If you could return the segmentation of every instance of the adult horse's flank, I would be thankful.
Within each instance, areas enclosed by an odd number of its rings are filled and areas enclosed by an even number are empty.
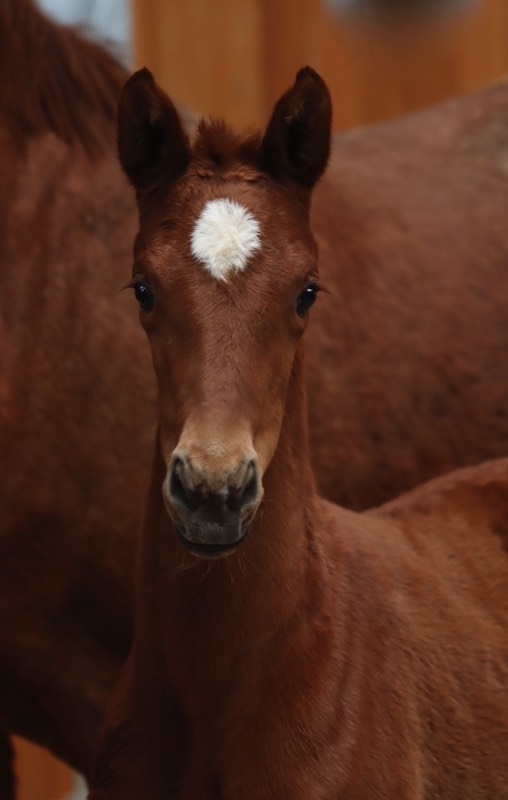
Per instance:
[[[2,0],[0,7],[0,136],[1,148],[0,223],[0,733],[15,732],[45,746],[80,771],[87,773],[106,698],[129,649],[131,635],[133,560],[144,478],[153,435],[149,422],[155,397],[149,370],[143,368],[147,347],[129,314],[129,300],[120,293],[136,219],[133,198],[115,160],[114,113],[125,73],[113,58],[72,31],[49,22],[28,0]],[[8,769],[8,744],[5,740],[0,761],[0,797],[9,800],[15,795]],[[139,445],[139,460],[130,448],[132,436]]]
[[[11,800],[13,792],[7,731],[17,732],[45,746],[87,774],[105,701],[129,649],[131,638],[131,589],[137,528],[153,442],[155,387],[145,343],[123,284],[137,222],[134,198],[118,165],[112,115],[126,74],[102,49],[46,19],[29,0],[1,0],[0,5],[0,286],[0,738],[0,797]],[[382,501],[436,473],[508,452],[508,382],[503,365],[508,337],[508,173],[508,83],[503,83],[401,120],[335,137],[330,167],[313,196],[313,229],[319,245],[321,279],[329,291],[314,308],[306,341],[311,449],[318,484],[326,496],[358,509]]]
[[[173,105],[144,69],[127,82],[119,107],[119,154],[125,172],[137,190],[140,226],[136,241],[132,283],[151,348],[159,390],[159,427],[142,541],[133,649],[110,707],[99,748],[90,800],[213,800],[422,799],[502,800],[508,796],[508,553],[508,461],[493,462],[437,480],[386,507],[364,514],[346,511],[318,498],[308,455],[302,339],[310,309],[321,287],[316,252],[308,221],[310,193],[328,160],[331,110],[328,90],[317,74],[306,67],[277,105],[263,137],[237,138],[221,123],[203,123],[191,147]]]

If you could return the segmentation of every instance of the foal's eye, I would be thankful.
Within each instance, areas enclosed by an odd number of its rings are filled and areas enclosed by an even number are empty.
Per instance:
[[[155,298],[151,289],[145,284],[138,281],[132,285],[136,299],[142,310],[147,312],[153,309],[155,302]]]
[[[296,312],[300,317],[304,316],[313,304],[315,302],[319,288],[317,283],[313,282],[308,285],[299,295],[296,302]]]

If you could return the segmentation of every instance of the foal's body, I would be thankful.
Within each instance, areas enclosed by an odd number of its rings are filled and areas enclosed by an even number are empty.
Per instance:
[[[378,510],[361,514],[334,506],[318,496],[309,462],[301,337],[318,285],[315,248],[306,221],[310,190],[326,164],[330,109],[326,86],[307,68],[278,103],[262,140],[236,140],[222,126],[204,125],[191,149],[172,105],[143,70],[128,82],[119,106],[119,147],[122,164],[138,193],[140,228],[134,251],[133,286],[150,343],[159,386],[159,427],[141,546],[133,649],[112,701],[100,741],[90,800],[319,800],[436,799],[500,800],[508,795],[508,460],[492,462],[440,479]],[[236,209],[222,227],[225,202]],[[213,236],[203,222],[214,212]],[[239,240],[238,262],[229,254]]]
[[[264,508],[260,522],[254,522],[244,552],[214,564],[185,561],[160,497],[165,468],[159,464],[150,498],[150,534],[144,546],[139,630],[136,646],[109,715],[109,740],[99,751],[98,786],[92,799],[125,800],[235,800],[335,800],[422,799],[505,800],[508,792],[508,580],[508,460],[486,463],[435,481],[374,512],[358,515],[308,495],[308,480],[293,485],[288,497],[270,478],[282,465],[279,450],[265,481],[265,497],[277,496],[273,516]],[[319,519],[319,525],[305,525],[304,519]],[[302,491],[308,496],[304,507],[300,501]]]

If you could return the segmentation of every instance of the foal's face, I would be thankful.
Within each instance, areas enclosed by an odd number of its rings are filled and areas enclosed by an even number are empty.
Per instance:
[[[282,186],[250,169],[237,169],[234,179],[186,175],[159,204],[138,236],[132,282],[140,307],[141,318],[150,342],[159,386],[159,418],[162,452],[168,468],[162,491],[166,506],[186,546],[202,555],[218,555],[231,550],[243,540],[262,497],[262,478],[277,446],[295,350],[318,290],[316,250],[308,228],[306,207]]]
[[[277,446],[296,347],[317,292],[316,251],[308,226],[308,208],[311,189],[325,168],[330,148],[331,108],[329,93],[321,78],[308,67],[298,73],[294,86],[279,100],[263,137],[237,138],[220,123],[204,124],[191,147],[175,108],[145,69],[138,72],[126,83],[119,105],[119,156],[124,170],[137,191],[140,220],[132,282],[151,347],[159,385],[161,449],[168,469],[163,488],[164,501],[183,543],[199,555],[216,556],[232,550],[243,540],[262,497],[262,478]]]

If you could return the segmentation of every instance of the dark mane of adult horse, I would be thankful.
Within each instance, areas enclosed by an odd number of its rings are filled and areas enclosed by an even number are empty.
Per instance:
[[[0,184],[0,446],[2,454],[0,481],[0,728],[36,740],[87,774],[103,706],[131,641],[131,582],[136,535],[152,445],[155,389],[147,348],[130,297],[118,291],[127,281],[136,222],[134,199],[117,165],[112,118],[124,71],[97,46],[46,20],[28,0],[4,0],[0,8],[0,139],[2,147],[2,180]],[[313,227],[321,250],[321,277],[331,294],[320,297],[307,338],[311,435],[317,475],[324,494],[357,509],[379,502],[436,473],[506,452],[508,384],[502,367],[508,333],[506,205],[507,199],[508,85],[500,85],[402,120],[337,137],[331,167],[315,194]],[[8,739],[4,738],[0,754],[2,800],[13,797]]]

